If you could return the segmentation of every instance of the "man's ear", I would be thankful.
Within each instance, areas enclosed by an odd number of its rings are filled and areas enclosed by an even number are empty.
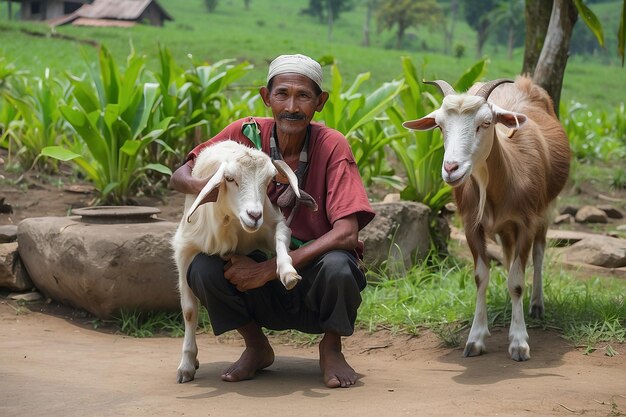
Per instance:
[[[316,108],[317,113],[318,112],[321,112],[323,109],[329,97],[329,96],[328,92],[324,91],[318,96],[318,104]]]
[[[270,102],[269,97],[270,99],[270,93],[269,89],[265,86],[264,86],[260,88],[259,93],[261,96],[264,103],[267,107],[270,107]]]

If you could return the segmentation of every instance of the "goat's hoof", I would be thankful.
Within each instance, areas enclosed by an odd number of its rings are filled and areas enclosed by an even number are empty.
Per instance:
[[[470,357],[477,356],[481,355],[486,352],[485,346],[484,345],[477,342],[468,342],[465,347],[463,354],[464,357]]]
[[[294,288],[298,283],[301,279],[301,276],[296,273],[290,273],[283,277],[282,280],[283,284],[287,290],[290,290]]]
[[[530,350],[528,346],[529,345],[512,346],[512,344],[509,348],[509,352],[511,359],[512,359],[519,362],[525,361],[530,359]]]
[[[543,319],[544,315],[544,306],[542,305],[531,305],[529,313],[530,317],[536,319]]]
[[[188,382],[194,380],[196,371],[199,367],[199,362],[197,358],[193,367],[180,366],[177,371],[177,379],[178,383],[183,383]]]

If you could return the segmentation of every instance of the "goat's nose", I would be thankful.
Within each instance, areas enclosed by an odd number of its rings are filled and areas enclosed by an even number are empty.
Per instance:
[[[444,165],[444,170],[449,174],[453,173],[454,172],[459,169],[459,164],[456,162],[445,162]]]
[[[246,212],[250,218],[254,220],[255,222],[260,220],[262,216],[262,211],[258,210],[247,210]]]

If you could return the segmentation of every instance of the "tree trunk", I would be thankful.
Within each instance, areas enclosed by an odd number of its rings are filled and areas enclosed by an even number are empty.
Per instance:
[[[549,25],[544,44],[535,69],[533,77],[534,82],[542,86],[552,98],[554,102],[555,111],[558,115],[561,91],[568,55],[569,46],[573,28],[577,18],[577,10],[572,0],[554,0],[554,3]]]
[[[480,58],[483,56],[483,48],[485,43],[486,43],[488,35],[488,30],[489,26],[487,21],[483,21],[479,26],[477,33],[478,38],[477,41],[477,57]]]
[[[405,28],[403,25],[399,25],[398,28],[396,42],[396,49],[401,49],[402,41],[404,36]]]
[[[372,4],[369,0],[366,5],[366,11],[364,24],[363,29],[363,45],[367,47],[371,46],[370,45],[370,24],[372,13]]]
[[[8,0],[8,19],[9,21],[12,20],[12,0]]]
[[[328,0],[328,41],[330,42],[332,41],[333,23],[333,15],[332,4],[331,0]]]
[[[513,55],[514,45],[515,35],[515,31],[513,25],[509,28],[508,39],[508,59],[512,61]]]
[[[552,11],[553,0],[525,0],[525,13],[526,31],[524,55],[522,74],[533,75],[543,46],[550,20],[551,11]]]
[[[448,54],[453,49],[454,31],[456,20],[456,15],[458,8],[458,0],[451,0],[450,5],[449,18],[450,24],[449,28],[444,26],[445,35],[444,42],[444,54]]]

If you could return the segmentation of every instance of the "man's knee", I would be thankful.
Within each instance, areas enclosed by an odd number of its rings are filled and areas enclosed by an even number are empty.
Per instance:
[[[210,290],[216,286],[228,281],[224,279],[224,262],[218,255],[208,255],[204,253],[199,253],[192,261],[187,272],[187,283],[197,296],[199,291],[205,291]]]
[[[365,278],[362,271],[359,268],[357,259],[347,251],[330,251],[319,260],[320,266],[318,279],[321,279],[327,285],[344,288],[357,288],[360,292],[365,286]]]

